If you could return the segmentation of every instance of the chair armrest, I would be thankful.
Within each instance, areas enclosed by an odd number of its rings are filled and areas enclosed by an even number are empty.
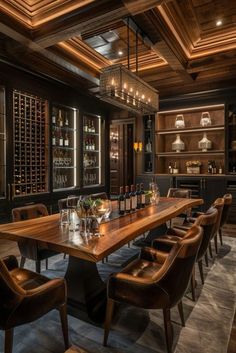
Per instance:
[[[6,257],[5,257],[2,259],[8,270],[10,271],[16,268],[18,268],[18,263],[17,259],[14,255],[10,255]]]
[[[189,228],[188,227],[184,227],[184,225],[182,229],[182,226],[174,226],[173,228],[169,228],[166,233],[166,235],[171,236],[184,237],[186,233],[186,232]],[[163,238],[164,240],[164,237]]]
[[[158,264],[163,264],[168,256],[168,252],[164,252],[159,250],[154,249],[150,247],[145,247],[141,249],[140,258],[149,261],[154,261],[160,263]]]
[[[64,285],[65,289],[65,295],[66,293],[66,283],[64,279],[62,278],[54,278],[56,279],[52,279],[45,283],[37,287],[26,291],[26,295],[30,296],[39,295],[45,295],[46,293],[56,289]]]

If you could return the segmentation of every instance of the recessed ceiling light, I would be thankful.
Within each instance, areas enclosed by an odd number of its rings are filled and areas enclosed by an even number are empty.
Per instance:
[[[216,21],[216,26],[221,26],[222,24],[222,19],[221,21],[220,19]]]
[[[118,53],[119,56],[123,55],[123,51],[121,50],[119,50]]]

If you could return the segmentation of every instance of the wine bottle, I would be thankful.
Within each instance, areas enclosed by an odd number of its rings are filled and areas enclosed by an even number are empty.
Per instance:
[[[65,126],[69,127],[67,126],[69,126],[69,122],[68,117],[66,112],[65,114]]]
[[[88,125],[87,120],[86,118],[84,125],[84,131],[87,132],[88,132]]]
[[[58,125],[59,127],[63,127],[63,122],[62,113],[60,109],[59,108],[59,112],[58,115],[59,113],[58,118]]]
[[[131,201],[131,211],[135,211],[137,207],[137,194],[136,196],[134,185],[131,185],[130,199]]]
[[[129,191],[129,186],[125,186],[125,211],[126,213],[130,213],[131,207],[131,201]]]
[[[141,207],[143,208],[145,207],[146,199],[144,190],[143,183],[140,183],[140,187],[141,201]]]
[[[141,200],[140,185],[138,184],[136,184],[136,189],[137,203],[137,209],[139,209],[143,206],[141,204]]]
[[[60,133],[59,140],[59,146],[63,146],[63,141],[64,143],[63,139],[63,136],[61,131]]]
[[[69,139],[67,131],[65,134],[64,145],[64,146],[68,147],[69,145]]]
[[[52,145],[55,146],[56,144],[56,138],[55,133],[56,132],[52,131]]]
[[[120,187],[120,190],[118,199],[119,209],[119,213],[120,215],[124,215],[125,211],[125,197],[123,191],[123,187]]]
[[[52,113],[52,124],[55,125],[56,125],[56,115],[54,110]]]

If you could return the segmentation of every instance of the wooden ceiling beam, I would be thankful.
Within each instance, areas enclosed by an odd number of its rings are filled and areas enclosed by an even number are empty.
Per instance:
[[[17,58],[24,57],[27,64],[28,60],[27,56],[29,53],[36,52],[39,56],[39,51],[41,56],[50,61],[55,65],[67,70],[67,72],[71,72],[72,74],[82,78],[90,82],[95,85],[99,85],[99,81],[97,78],[90,75],[84,71],[80,69],[77,65],[74,65],[62,58],[56,55],[50,51],[46,49],[42,49],[39,45],[34,42],[27,37],[19,33],[13,29],[4,24],[0,24],[2,33],[11,38],[18,43],[18,47],[16,44],[13,47],[12,43],[8,43],[8,50],[11,55],[16,55],[17,51]]]

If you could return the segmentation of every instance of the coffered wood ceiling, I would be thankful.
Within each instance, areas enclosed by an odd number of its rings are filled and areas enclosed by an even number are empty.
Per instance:
[[[115,63],[122,63],[127,66],[128,44],[129,37],[129,49],[130,69],[134,71],[138,68],[138,75],[159,91],[161,97],[234,85],[236,77],[236,0],[125,0],[121,1],[107,0],[7,0],[0,3],[0,53],[2,59],[9,60],[50,76],[61,81],[76,87],[83,86],[95,94],[99,94],[99,76],[102,68]],[[215,25],[218,20],[223,21],[220,26]],[[129,30],[127,30],[127,18],[129,18]]]

